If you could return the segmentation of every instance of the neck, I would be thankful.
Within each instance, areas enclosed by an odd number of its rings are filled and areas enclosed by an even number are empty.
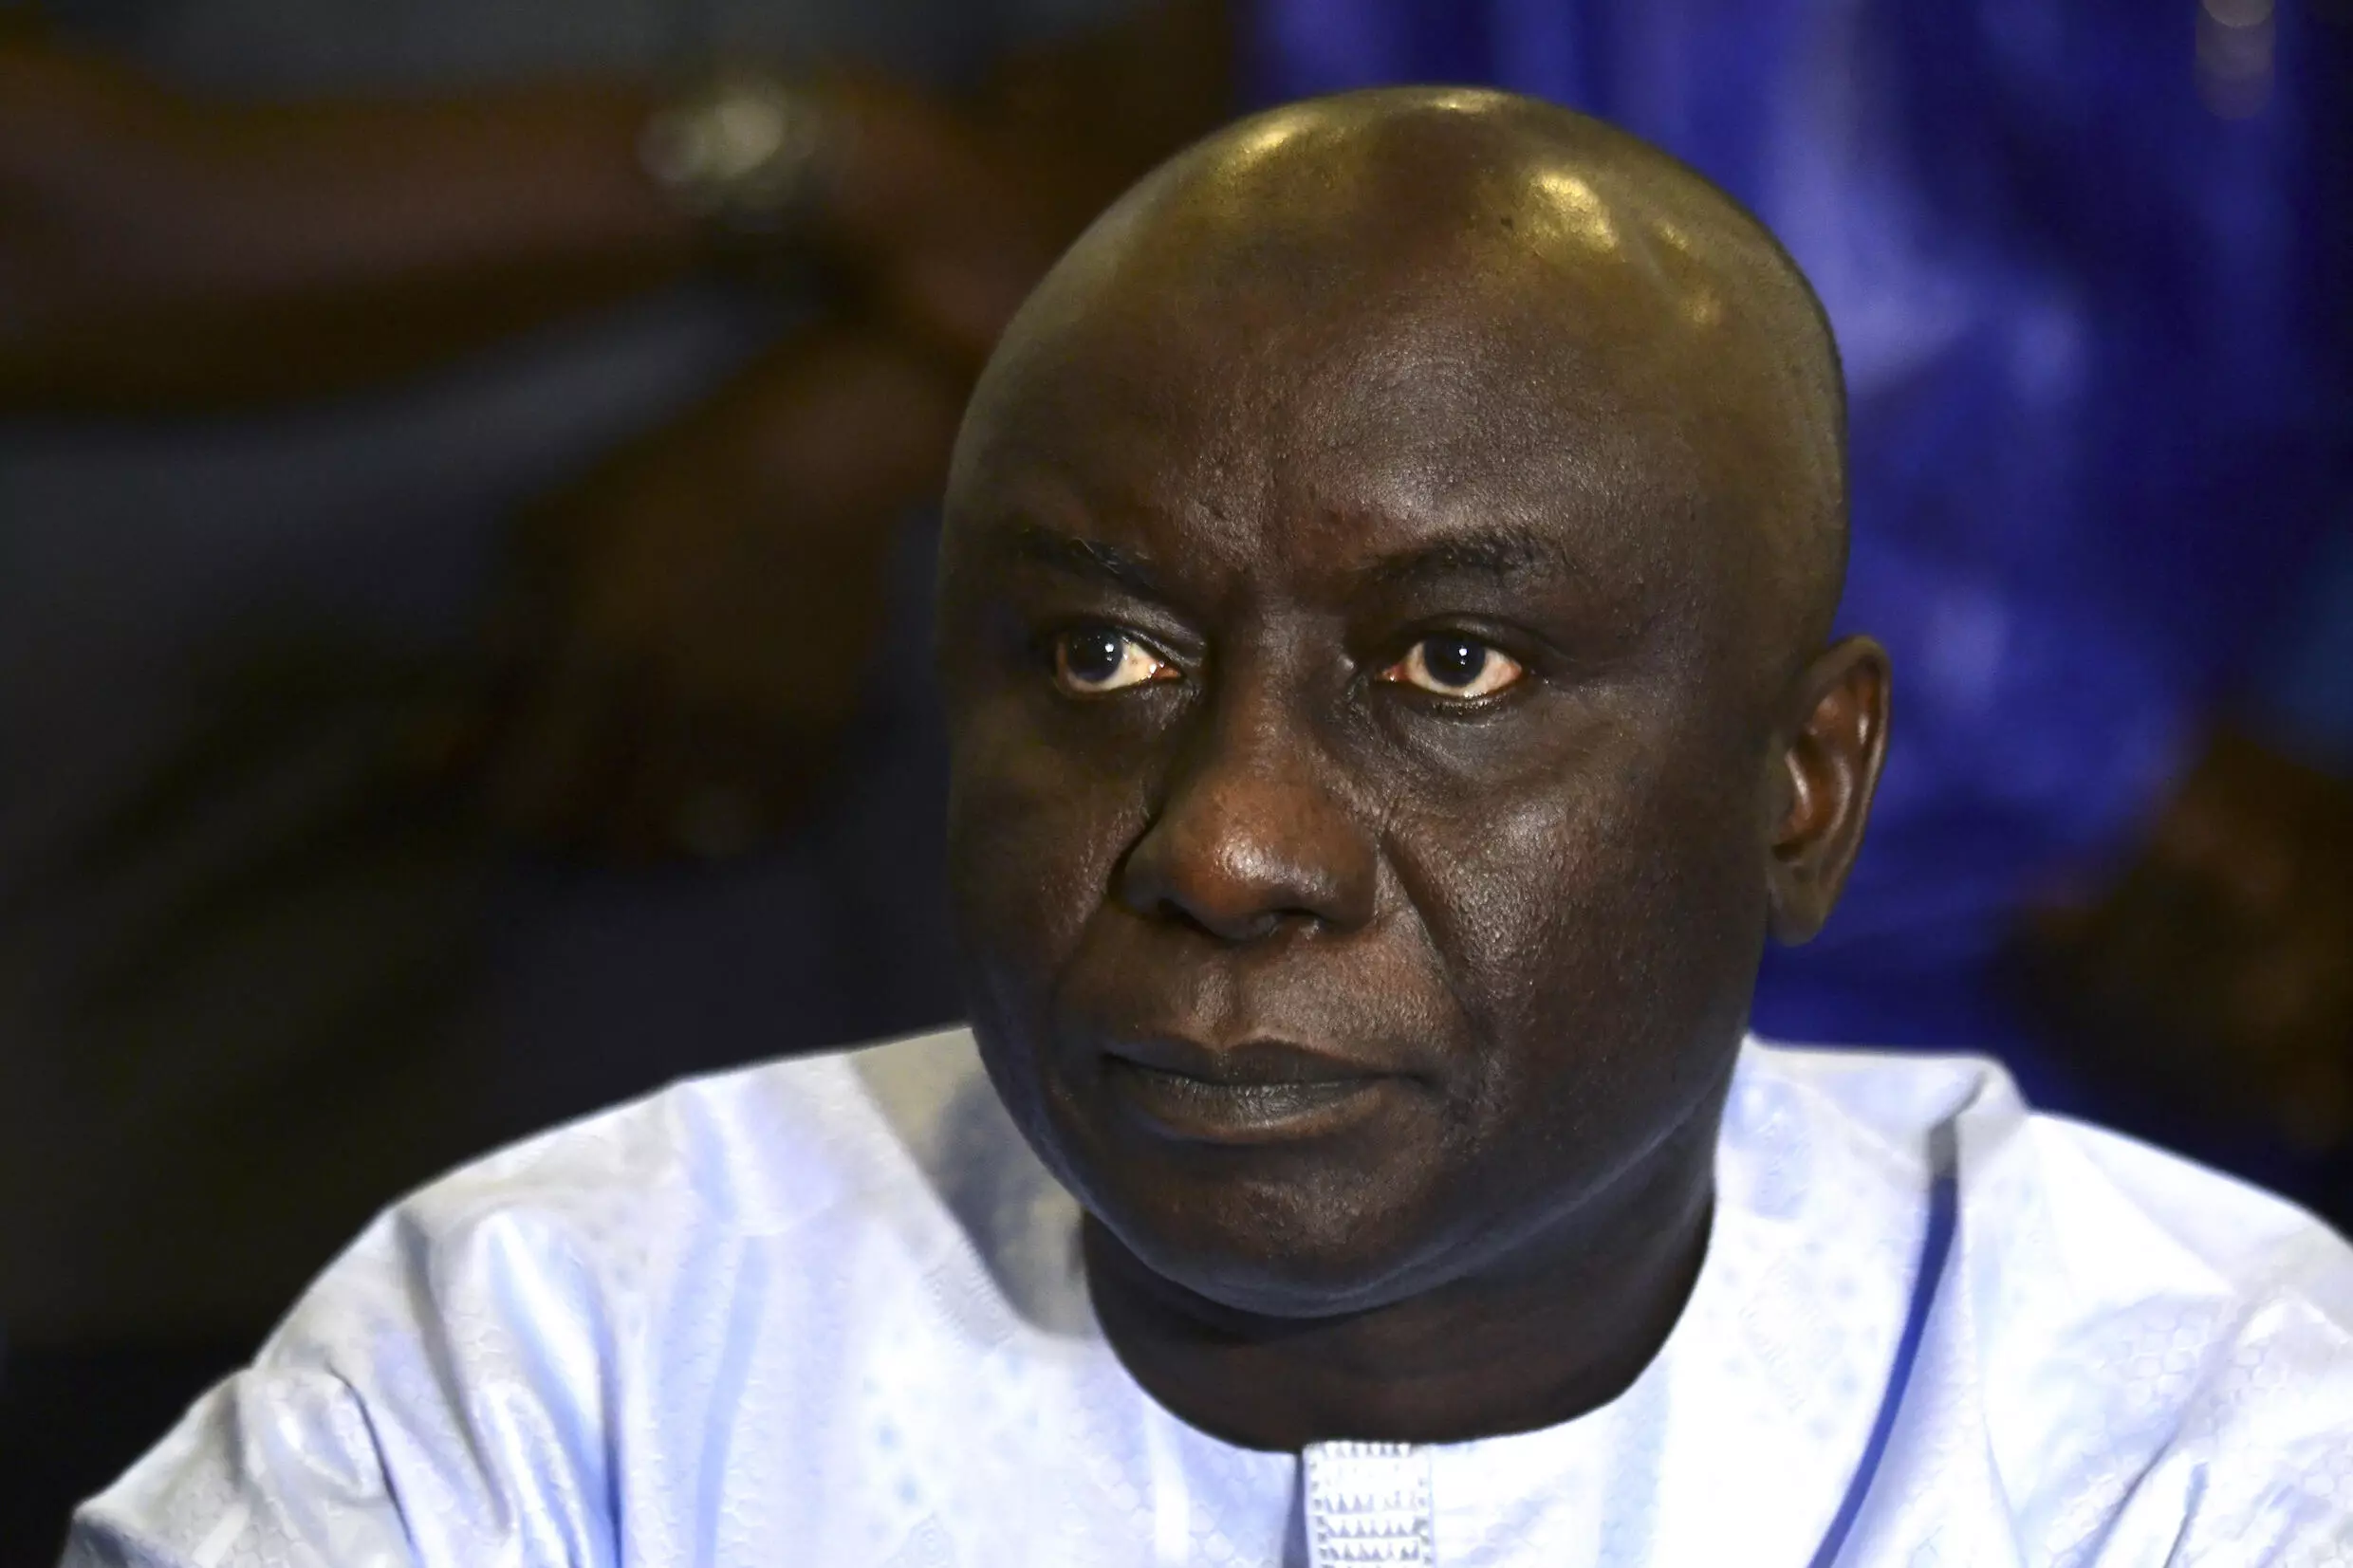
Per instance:
[[[1614,1190],[1604,1191],[1501,1265],[1391,1304],[1328,1319],[1272,1319],[1223,1306],[1153,1272],[1098,1221],[1087,1219],[1083,1242],[1089,1283],[1104,1334],[1131,1374],[1161,1405],[1194,1427],[1242,1447],[1288,1452],[1327,1439],[1442,1444],[1532,1430],[1572,1419],[1615,1399],[1655,1357],[1683,1310],[1704,1258],[1712,1210],[1715,1115],[1703,1113]]]

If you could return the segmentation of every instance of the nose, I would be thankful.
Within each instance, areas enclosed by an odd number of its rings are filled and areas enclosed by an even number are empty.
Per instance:
[[[1185,922],[1229,943],[1251,942],[1295,926],[1351,931],[1369,922],[1374,912],[1379,865],[1371,836],[1346,805],[1334,762],[1306,729],[1261,702],[1214,715],[1193,753],[1181,761],[1163,805],[1121,868],[1116,895],[1126,908],[1149,917]]]

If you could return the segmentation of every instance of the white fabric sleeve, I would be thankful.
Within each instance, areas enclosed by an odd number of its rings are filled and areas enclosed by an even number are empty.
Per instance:
[[[418,1562],[382,1467],[361,1401],[347,1385],[324,1370],[250,1371],[237,1374],[200,1400],[167,1439],[110,1490],[77,1513],[66,1548],[64,1568],[412,1568]]]
[[[208,1394],[161,1445],[76,1516],[65,1559],[66,1568],[466,1568],[497,1562],[605,1568],[616,1560],[605,1401],[613,1344],[603,1292],[559,1215],[470,1200],[463,1186],[447,1186],[383,1217],[317,1282],[252,1367]]]

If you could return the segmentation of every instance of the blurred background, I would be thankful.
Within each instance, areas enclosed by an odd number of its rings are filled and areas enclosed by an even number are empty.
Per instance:
[[[104,1484],[253,1347],[306,1278],[391,1196],[471,1153],[691,1072],[944,1022],[957,1013],[940,882],[943,747],[927,674],[931,507],[967,383],[1027,286],[1101,203],[1164,154],[1249,104],[1392,80],[1500,83],[1596,112],[1676,151],[1762,213],[1817,282],[1841,337],[1853,401],[1855,551],[1844,619],[1890,643],[1899,672],[1896,744],[1863,863],[1825,937],[1769,965],[1756,1025],[1788,1039],[1997,1053],[2041,1102],[2171,1143],[2353,1222],[2353,22],[2346,0],[0,0],[0,1568],[50,1562],[69,1503]]]

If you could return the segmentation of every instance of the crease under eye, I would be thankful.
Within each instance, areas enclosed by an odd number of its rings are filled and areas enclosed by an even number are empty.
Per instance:
[[[1520,682],[1526,673],[1524,665],[1478,637],[1454,634],[1437,634],[1417,639],[1403,657],[1381,673],[1380,680],[1410,687],[1453,700],[1467,701],[1491,695]]]
[[[1057,687],[1066,694],[1084,696],[1107,694],[1174,678],[1177,672],[1174,666],[1136,636],[1108,626],[1089,626],[1060,633],[1052,640],[1054,677]]]

